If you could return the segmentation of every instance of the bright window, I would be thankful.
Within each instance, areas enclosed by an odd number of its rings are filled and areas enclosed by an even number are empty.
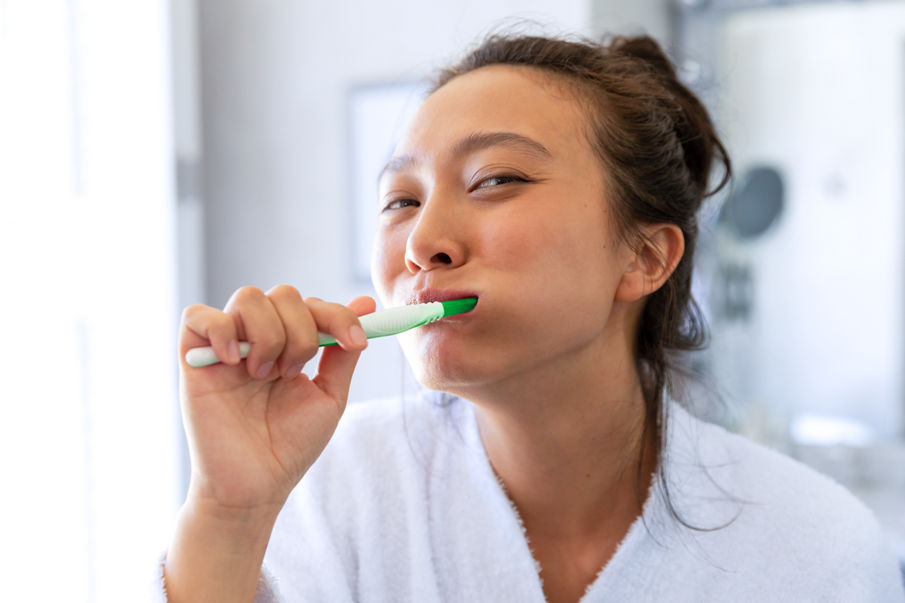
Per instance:
[[[167,2],[126,3],[80,0],[62,1],[0,0],[0,274],[4,345],[0,354],[3,411],[0,432],[4,493],[0,503],[0,563],[5,601],[135,601],[147,588],[155,556],[165,546],[179,498],[178,431],[175,372],[175,278]]]

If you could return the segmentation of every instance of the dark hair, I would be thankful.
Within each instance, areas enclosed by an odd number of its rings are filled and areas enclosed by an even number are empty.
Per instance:
[[[675,68],[655,40],[647,36],[611,38],[602,43],[582,39],[573,41],[532,36],[491,35],[457,64],[440,72],[435,81],[434,91],[456,77],[482,67],[496,64],[529,66],[555,76],[571,86],[589,118],[589,138],[607,173],[607,195],[619,234],[632,246],[642,242],[640,224],[669,223],[679,226],[685,238],[685,254],[664,285],[646,299],[637,335],[635,355],[645,400],[644,437],[660,425],[654,453],[660,458],[666,421],[663,397],[679,368],[674,361],[676,353],[704,348],[708,338],[705,322],[691,292],[693,257],[698,230],[697,215],[704,199],[722,189],[731,177],[731,163],[703,104],[678,78]],[[715,186],[710,187],[712,167],[717,160],[725,166],[722,176]]]

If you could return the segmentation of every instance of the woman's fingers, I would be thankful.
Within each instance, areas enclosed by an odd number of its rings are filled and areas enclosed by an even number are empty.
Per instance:
[[[318,347],[317,326],[314,318],[308,307],[297,290],[289,285],[280,285],[268,291],[267,295],[281,319],[286,336],[285,345],[280,356],[277,366],[280,375],[286,378],[293,378],[300,373],[305,363],[316,354]]]
[[[246,361],[246,367],[250,376],[259,379],[266,379],[271,375],[278,359],[282,353],[287,340],[287,334],[280,316],[269,297],[256,287],[243,287],[236,291],[225,307],[225,312],[233,316],[237,323],[237,329],[244,332],[244,338],[252,345]]]
[[[232,317],[218,309],[198,304],[187,307],[183,312],[179,346],[181,362],[185,362],[185,353],[192,348],[210,345],[220,361],[226,364],[234,365],[240,362],[236,324]]]
[[[345,403],[347,398],[353,373],[363,346],[357,349],[353,347],[348,348],[337,346],[331,346],[324,349],[318,368],[318,374],[313,380],[323,391],[336,400]],[[352,301],[346,309],[357,317],[374,312],[376,308],[376,303],[371,297],[363,296]],[[337,334],[347,322],[337,327],[337,332],[330,332],[342,345],[342,341]]]
[[[356,313],[350,308],[341,304],[326,302],[316,297],[309,297],[304,300],[310,310],[319,331],[332,336],[336,339],[340,347],[348,351],[362,351],[367,345],[367,339],[362,329]]]
[[[305,363],[318,352],[318,331],[334,336],[340,345],[328,351],[328,374],[337,369],[337,376],[348,373],[350,379],[357,359],[357,354],[367,346],[367,340],[358,320],[359,315],[374,312],[375,302],[369,297],[356,298],[348,307],[311,297],[304,300],[296,289],[287,285],[280,285],[265,293],[255,287],[243,287],[233,294],[223,311],[203,305],[189,306],[184,313],[180,350],[183,357],[189,348],[210,345],[221,362],[231,365],[240,363],[238,341],[247,341],[252,345],[246,360],[246,371],[254,379],[293,378],[300,373]],[[354,357],[346,358],[337,352],[354,353]]]
[[[376,302],[371,296],[359,296],[351,301],[347,306],[351,310],[359,317],[364,315],[373,313],[376,309]]]

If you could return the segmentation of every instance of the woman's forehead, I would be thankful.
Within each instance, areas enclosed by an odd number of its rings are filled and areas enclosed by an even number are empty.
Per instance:
[[[456,77],[430,95],[421,106],[402,139],[395,155],[435,154],[471,137],[493,133],[506,133],[532,140],[554,156],[573,151],[576,144],[586,144],[586,119],[580,104],[567,86],[535,68],[521,66],[491,65]]]

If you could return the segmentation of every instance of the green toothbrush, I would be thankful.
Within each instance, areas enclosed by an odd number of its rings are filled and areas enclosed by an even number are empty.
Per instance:
[[[477,298],[471,297],[460,299],[407,305],[388,309],[361,316],[360,322],[367,338],[371,339],[398,334],[452,315],[465,313],[473,309],[477,302]],[[189,349],[185,357],[187,364],[193,367],[202,367],[220,363],[211,346]],[[330,335],[319,333],[319,346],[337,345],[337,341]],[[241,358],[246,358],[252,346],[247,342],[239,342],[239,350]]]

